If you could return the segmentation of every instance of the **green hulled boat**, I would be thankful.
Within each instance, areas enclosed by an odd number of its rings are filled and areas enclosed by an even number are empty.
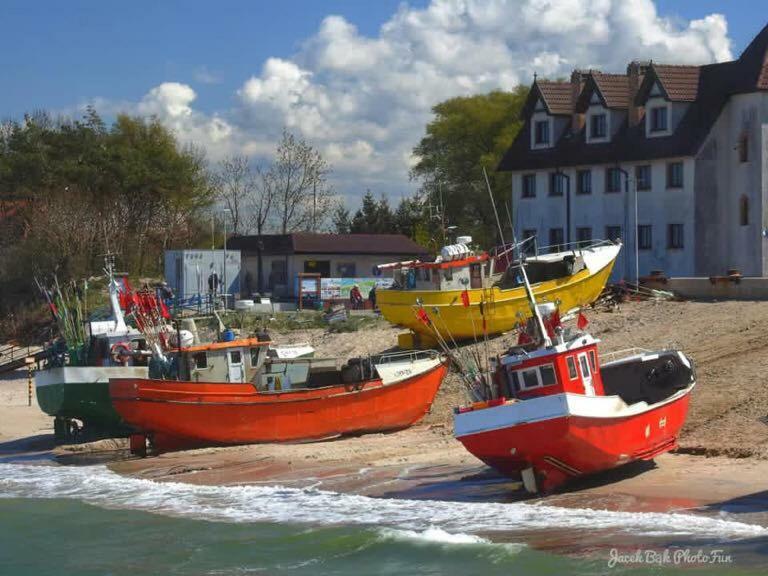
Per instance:
[[[64,292],[57,285],[55,291],[43,290],[59,326],[63,339],[50,350],[44,367],[35,373],[35,382],[38,404],[43,411],[54,418],[54,429],[57,440],[74,440],[84,437],[112,437],[128,435],[130,431],[113,408],[109,394],[109,378],[147,377],[148,371],[146,364],[149,356],[144,335],[134,328],[126,325],[118,295],[119,288],[112,272],[112,263],[108,262],[110,304],[112,315],[108,320],[84,321],[81,303],[76,291]]]

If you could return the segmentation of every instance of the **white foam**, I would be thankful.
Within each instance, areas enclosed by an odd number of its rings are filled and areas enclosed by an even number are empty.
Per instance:
[[[0,497],[57,498],[72,498],[103,507],[133,509],[184,517],[226,522],[268,522],[375,526],[422,533],[422,537],[440,537],[436,530],[460,539],[476,533],[488,534],[500,531],[526,531],[554,528],[590,529],[609,529],[645,535],[684,535],[701,538],[735,539],[768,535],[768,528],[727,519],[679,513],[639,513],[566,508],[520,503],[475,503],[374,498],[314,489],[301,489],[276,486],[201,486],[179,483],[163,483],[119,476],[103,466],[72,467],[0,463]]]
[[[417,541],[421,541],[430,543],[453,544],[486,545],[492,542],[477,535],[462,533],[450,533],[438,527],[433,526],[422,531],[399,529],[383,529],[379,532],[386,539]]]

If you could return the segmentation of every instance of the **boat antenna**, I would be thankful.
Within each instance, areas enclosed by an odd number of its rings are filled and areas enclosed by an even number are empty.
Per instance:
[[[543,343],[545,347],[550,347],[552,344],[545,326],[540,312],[537,306],[534,294],[531,288],[524,265],[521,262],[520,269],[521,275],[532,314],[536,322],[537,326],[542,338]]]
[[[502,245],[506,245],[504,240],[503,231],[500,223],[499,216],[497,211],[495,202],[490,184],[487,173],[483,165],[482,169],[485,181],[494,213]]]

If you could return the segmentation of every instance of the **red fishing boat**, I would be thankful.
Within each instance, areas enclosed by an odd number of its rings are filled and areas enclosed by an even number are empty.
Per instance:
[[[552,306],[548,318],[536,304],[525,278],[533,315],[519,345],[497,359],[490,381],[475,389],[483,395],[478,402],[455,410],[455,436],[474,455],[503,474],[522,477],[524,488],[530,492],[550,492],[573,478],[613,468],[637,460],[649,460],[675,447],[687,413],[691,392],[695,385],[695,374],[692,361],[680,351],[670,350],[655,352],[631,350],[623,357],[601,364],[596,340],[586,332],[565,330]],[[584,317],[579,314],[579,328],[585,328]]]
[[[140,432],[131,438],[132,452],[144,453],[148,444],[154,452],[213,445],[316,440],[335,436],[396,430],[409,427],[423,417],[429,409],[447,370],[446,361],[434,351],[397,353],[348,360],[342,367],[334,358],[278,358],[269,356],[268,342],[252,338],[183,348],[170,360],[156,362],[150,366],[150,378],[110,379],[110,394],[114,407],[124,420]]]

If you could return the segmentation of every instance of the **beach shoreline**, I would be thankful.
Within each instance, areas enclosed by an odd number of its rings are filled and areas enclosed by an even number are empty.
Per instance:
[[[589,314],[591,332],[603,341],[602,352],[635,346],[647,348],[679,347],[695,358],[699,379],[677,453],[664,454],[652,463],[639,462],[573,483],[563,492],[534,499],[523,492],[518,481],[500,477],[467,452],[452,436],[452,409],[466,400],[458,378],[453,374],[446,379],[429,413],[417,426],[397,432],[298,444],[271,444],[208,448],[164,454],[143,459],[128,456],[125,439],[67,446],[54,446],[51,419],[34,406],[27,406],[27,378],[22,371],[0,379],[0,456],[14,458],[29,454],[49,455],[61,464],[104,463],[117,474],[161,482],[179,482],[201,485],[279,485],[390,498],[402,498],[543,503],[563,507],[640,512],[688,511],[711,515],[736,515],[742,521],[768,526],[768,429],[761,418],[768,414],[768,393],[762,383],[764,345],[759,327],[768,321],[768,303],[633,302],[631,303],[614,312],[596,311]],[[383,325],[362,339],[358,333],[331,334],[321,328],[273,336],[277,342],[308,341],[317,349],[317,355],[345,357],[372,353],[373,341],[383,348],[393,342],[399,329]],[[512,334],[491,340],[491,353],[499,353],[514,340]]]

